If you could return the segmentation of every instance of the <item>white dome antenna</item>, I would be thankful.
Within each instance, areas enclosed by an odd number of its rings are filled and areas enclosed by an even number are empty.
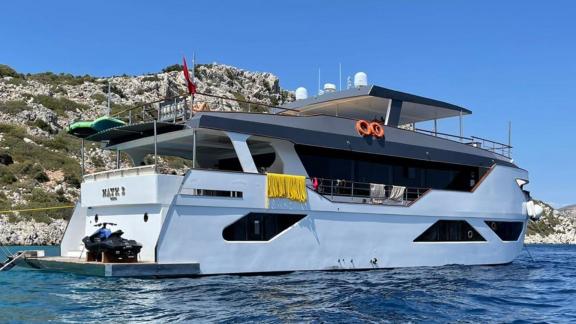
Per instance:
[[[367,74],[363,72],[359,72],[354,75],[354,87],[358,88],[367,86],[368,84]]]
[[[295,91],[295,96],[296,100],[300,100],[307,99],[308,97],[308,92],[306,88],[302,87],[298,87]]]
[[[323,87],[324,93],[336,92],[336,85],[332,83],[328,83],[324,84],[324,89]]]

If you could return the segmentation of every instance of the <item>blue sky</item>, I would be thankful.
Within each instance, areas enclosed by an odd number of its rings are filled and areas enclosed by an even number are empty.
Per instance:
[[[7,64],[22,72],[52,71],[103,76],[155,72],[170,64],[179,63],[183,54],[190,58],[195,51],[200,63],[219,62],[251,70],[272,72],[280,77],[282,88],[291,89],[304,85],[311,92],[316,92],[318,67],[322,69],[323,81],[338,83],[338,63],[342,63],[344,76],[360,71],[367,72],[370,83],[451,102],[471,109],[474,114],[465,118],[465,134],[506,141],[508,120],[513,122],[514,161],[531,173],[530,189],[534,196],[559,206],[576,202],[576,168],[574,95],[576,88],[576,1],[321,1],[154,1],[34,1],[20,0],[3,2],[0,23],[0,63]],[[455,130],[455,121],[439,121],[440,130]]]

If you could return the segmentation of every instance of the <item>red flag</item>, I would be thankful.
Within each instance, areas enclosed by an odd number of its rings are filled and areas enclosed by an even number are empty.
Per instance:
[[[183,71],[189,93],[190,94],[192,95],[196,93],[196,86],[192,81],[190,78],[189,72],[185,58],[183,56]]]

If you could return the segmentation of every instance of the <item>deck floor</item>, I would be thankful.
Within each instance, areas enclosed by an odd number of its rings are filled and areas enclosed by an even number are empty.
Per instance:
[[[194,276],[200,274],[200,267],[198,263],[160,264],[155,262],[115,263],[89,262],[81,258],[65,257],[28,257],[19,260],[18,265],[31,268],[51,271],[72,273],[84,275],[111,277],[163,277],[186,276]]]

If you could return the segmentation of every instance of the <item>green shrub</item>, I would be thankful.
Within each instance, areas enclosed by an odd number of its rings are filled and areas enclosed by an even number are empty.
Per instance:
[[[163,156],[162,158],[166,163],[169,168],[175,169],[190,168],[192,165],[192,161],[183,158],[171,156]]]
[[[9,168],[3,165],[0,165],[0,184],[6,185],[11,184],[17,181],[17,179],[14,175],[10,170]]]
[[[0,192],[0,210],[6,210],[11,208],[11,205],[8,199],[4,193],[2,192]]]
[[[50,180],[46,173],[42,170],[34,174],[33,178],[37,181],[41,183],[44,183],[50,181]]]
[[[0,111],[9,114],[16,114],[29,108],[26,103],[26,102],[19,100],[14,100],[16,101],[12,101],[0,102]]]
[[[65,115],[65,111],[74,111],[78,110],[82,111],[87,110],[91,108],[83,104],[77,103],[73,101],[66,98],[58,98],[50,96],[43,95],[39,95],[34,97],[34,101],[42,105],[60,115]]]
[[[74,137],[62,131],[60,132],[52,139],[41,140],[40,143],[48,148],[74,154],[79,154],[81,147],[81,141]]]
[[[39,188],[34,188],[30,194],[25,199],[29,202],[25,205],[18,206],[14,209],[25,209],[49,207],[61,206],[71,204],[64,196],[60,194],[47,192]],[[69,219],[72,212],[72,208],[67,209],[61,209],[38,211],[21,212],[20,217],[34,220],[38,222],[43,222],[48,223],[52,221],[52,219]]]
[[[37,118],[33,123],[32,125],[51,134],[54,134],[55,132],[48,123],[47,124],[44,120],[40,119]]]
[[[58,86],[52,86],[51,88],[51,92],[64,95],[67,95],[68,93],[66,89],[60,85],[56,85]]]
[[[5,135],[15,137],[21,139],[26,136],[26,130],[22,127],[11,124],[0,124],[0,133],[4,133]]]
[[[0,78],[5,77],[21,78],[23,76],[18,73],[14,69],[7,65],[1,64],[0,65]]]
[[[98,168],[102,168],[106,165],[105,164],[102,158],[98,156],[94,156],[91,160],[94,166],[94,167]]]
[[[107,101],[107,97],[105,95],[98,93],[97,94],[93,94],[91,97],[91,99],[93,99],[100,103],[105,102]]]
[[[17,86],[22,85],[26,85],[28,83],[25,79],[19,78],[13,78],[7,81],[3,81],[7,84],[15,85]]]
[[[126,98],[126,97],[122,90],[115,85],[111,83],[110,88],[110,92],[116,94],[122,98]],[[108,93],[108,84],[106,83],[101,88],[104,93]]]
[[[141,79],[142,82],[152,81],[155,82],[160,81],[160,78],[156,75],[149,75],[151,76],[146,76]]]
[[[42,167],[40,165],[28,160],[23,162],[19,164],[14,167],[14,171],[18,173],[19,175],[32,177],[36,174],[43,171]]]
[[[161,70],[165,73],[169,72],[178,71],[183,71],[183,65],[177,64],[172,65],[168,66]]]
[[[64,177],[64,181],[75,188],[80,188],[81,182],[80,178],[78,175],[72,174],[65,174]]]
[[[95,82],[96,78],[88,75],[80,76],[75,76],[71,74],[67,74],[63,73],[57,74],[50,72],[42,72],[44,73],[30,74],[26,77],[31,80],[35,80],[46,84],[55,85],[67,84],[68,85],[80,85],[86,82]]]
[[[79,144],[77,140],[71,141],[69,135],[64,134],[56,136],[54,140],[47,140],[39,138],[32,138],[36,142],[47,147],[43,147],[32,143],[27,143],[22,140],[23,137],[28,136],[22,127],[12,125],[0,124],[0,131],[5,134],[3,145],[9,147],[8,153],[12,156],[15,161],[27,161],[23,163],[11,165],[10,167],[19,168],[18,173],[25,173],[31,177],[35,174],[35,164],[38,164],[38,168],[45,170],[61,170],[66,174],[75,175],[79,177],[81,170],[80,166],[77,160],[70,156],[73,154],[79,152]],[[56,149],[61,151],[55,152],[50,149]]]

